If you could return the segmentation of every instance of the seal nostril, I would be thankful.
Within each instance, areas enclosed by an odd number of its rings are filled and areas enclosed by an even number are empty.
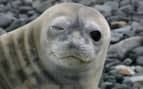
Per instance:
[[[97,30],[95,31],[90,32],[90,34],[91,38],[95,41],[99,41],[101,38],[101,32]]]

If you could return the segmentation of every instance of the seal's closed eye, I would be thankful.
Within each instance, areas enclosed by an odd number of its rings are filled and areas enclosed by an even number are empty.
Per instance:
[[[55,25],[54,25],[50,27],[53,29],[56,30],[64,30],[64,27]]]

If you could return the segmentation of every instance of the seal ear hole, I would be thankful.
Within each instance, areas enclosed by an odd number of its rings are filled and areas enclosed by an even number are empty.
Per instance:
[[[91,38],[95,41],[99,41],[101,38],[101,32],[97,30],[95,31],[90,32],[90,34]]]

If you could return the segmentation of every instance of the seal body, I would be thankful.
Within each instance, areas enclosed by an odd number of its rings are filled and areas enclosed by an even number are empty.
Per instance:
[[[69,3],[63,3],[54,6],[45,11],[44,13],[35,20],[26,25],[6,34],[0,36],[0,89],[96,89],[100,79],[104,64],[107,50],[110,40],[110,30],[106,20],[99,12],[94,9],[79,4]]]

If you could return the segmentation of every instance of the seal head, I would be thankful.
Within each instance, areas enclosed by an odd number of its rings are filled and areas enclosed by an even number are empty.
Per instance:
[[[110,39],[110,34],[109,27],[105,19],[99,12],[92,8],[84,6],[79,4],[68,3],[65,3],[57,5],[47,10],[40,18],[44,21],[41,26],[42,28],[41,36],[40,40],[42,60],[41,60],[44,66],[45,70],[46,70],[51,74],[60,82],[64,82],[70,83],[71,81],[66,80],[66,77],[77,76],[90,76],[93,74],[94,76],[98,75],[95,73],[98,72],[102,71],[106,55],[107,49],[109,45]]]

